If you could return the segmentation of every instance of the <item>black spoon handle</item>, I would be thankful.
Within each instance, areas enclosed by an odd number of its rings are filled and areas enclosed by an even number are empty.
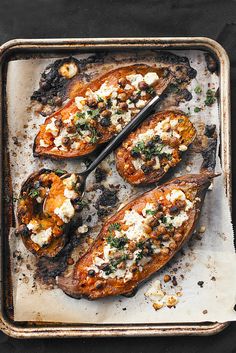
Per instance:
[[[105,148],[101,153],[90,165],[85,171],[80,174],[85,175],[87,175],[95,169],[113,150],[117,148],[126,137],[142,122],[146,119],[146,117],[150,115],[156,105],[162,101],[166,96],[166,93],[163,92],[160,96],[156,96],[137,114],[124,128]]]

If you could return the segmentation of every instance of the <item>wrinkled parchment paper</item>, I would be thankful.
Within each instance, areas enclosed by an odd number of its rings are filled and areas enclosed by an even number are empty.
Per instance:
[[[236,320],[236,313],[233,309],[236,302],[236,260],[233,242],[233,233],[229,209],[228,201],[224,192],[223,176],[214,179],[212,190],[207,192],[197,232],[185,246],[182,252],[176,255],[166,267],[141,286],[137,294],[131,298],[118,297],[102,299],[91,302],[85,299],[77,300],[69,297],[57,288],[48,288],[39,283],[35,282],[33,278],[35,262],[34,256],[27,251],[20,240],[14,236],[14,229],[10,234],[14,307],[14,321],[43,321],[73,323],[178,323],[190,322],[215,321],[222,322]],[[58,167],[66,169],[70,172],[80,170],[84,167],[83,163],[76,161],[62,161],[58,162],[34,158],[32,154],[33,139],[41,122],[45,118],[34,118],[28,108],[31,94],[38,86],[40,74],[53,59],[29,59],[9,62],[7,77],[8,121],[10,134],[9,141],[10,162],[14,196],[18,196],[22,182],[34,171],[42,167],[53,168]],[[219,84],[218,75],[208,73],[203,53],[199,51],[178,51],[177,55],[188,56],[191,64],[198,72],[196,79],[193,79],[188,88],[193,93],[193,99],[189,102],[181,103],[180,109],[191,114],[191,119],[198,128],[200,122],[216,124],[219,133],[219,117],[217,103],[210,107],[206,107],[198,113],[194,113],[194,106],[203,107],[206,92],[208,88],[216,90]],[[158,278],[161,282],[164,290],[169,294],[180,293],[176,307],[172,308],[165,307],[160,310],[155,311],[149,298],[144,295]],[[136,189],[124,183],[115,170],[112,155],[104,162],[105,166],[111,168],[111,172],[105,184],[121,184],[119,198],[124,203],[137,193]],[[189,151],[185,159],[176,170],[174,176],[198,172],[202,161],[202,155]],[[96,199],[94,192],[87,192],[86,198],[90,203],[90,211],[84,211],[83,218],[86,219],[89,213],[94,211],[94,206],[91,200]],[[175,285],[171,282],[163,283],[163,274],[168,274],[177,279]],[[200,96],[194,93],[194,89],[198,84],[202,87],[203,92]],[[95,214],[90,223],[84,222],[91,227],[97,223],[97,218]],[[93,173],[88,180],[88,190],[94,179]],[[221,171],[220,161],[218,157],[216,171]],[[205,233],[197,233],[201,227],[206,227]],[[15,146],[13,137],[17,137],[19,144]],[[97,227],[93,235],[98,233]]]

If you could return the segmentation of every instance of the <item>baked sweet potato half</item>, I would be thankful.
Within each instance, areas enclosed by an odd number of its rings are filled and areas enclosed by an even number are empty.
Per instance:
[[[34,143],[34,155],[39,156],[59,158],[72,158],[82,156],[90,153],[96,149],[99,145],[109,140],[123,128],[145,105],[154,95],[162,93],[167,86],[171,78],[171,73],[161,68],[157,68],[142,64],[137,64],[132,66],[122,67],[109,72],[96,80],[91,82],[78,91],[76,97],[72,99],[60,110],[48,117],[41,126]]]
[[[206,192],[210,184],[211,176],[207,175],[194,174],[180,177],[150,191],[130,202],[105,223],[97,239],[92,246],[76,264],[72,275],[68,277],[59,277],[58,282],[59,287],[66,293],[74,298],[86,297],[90,299],[96,299],[102,297],[118,295],[131,295],[140,283],[164,266],[176,253],[191,235],[195,227]]]
[[[27,249],[39,257],[43,256],[52,257],[56,256],[64,246],[67,240],[68,233],[71,227],[72,222],[76,217],[80,209],[81,200],[79,177],[77,174],[69,174],[61,170],[54,171],[46,169],[41,170],[32,174],[24,183],[21,189],[17,210],[18,227],[15,233],[21,236],[23,242]]]
[[[175,167],[181,160],[182,153],[188,149],[188,147],[194,139],[196,134],[196,130],[188,117],[184,113],[175,111],[164,111],[156,114],[148,119],[137,129],[128,136],[123,142],[121,146],[117,149],[115,154],[116,166],[119,173],[128,183],[135,185],[152,183],[161,179],[167,172],[171,168]]]

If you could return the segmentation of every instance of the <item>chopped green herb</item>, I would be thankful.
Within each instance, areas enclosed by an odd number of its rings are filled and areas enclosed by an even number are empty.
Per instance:
[[[29,195],[31,198],[35,198],[39,196],[39,191],[33,188],[32,188],[29,193]]]
[[[156,92],[153,87],[148,87],[150,88],[147,88],[146,92],[152,96],[155,96],[156,94]]]
[[[194,90],[195,93],[198,94],[202,93],[202,90],[201,85],[200,87],[199,85],[195,87]]]
[[[179,119],[178,120],[179,123],[184,122],[184,119],[181,118]]]
[[[146,211],[146,215],[155,215],[157,212],[157,210],[153,210],[149,209],[147,210]]]
[[[194,110],[195,113],[197,113],[201,111],[201,108],[197,107],[195,107]]]
[[[104,101],[98,94],[97,96],[97,101],[100,102],[104,102]]]
[[[113,223],[111,224],[110,224],[108,229],[110,232],[114,230],[120,230],[121,228],[120,224],[118,223]]]
[[[88,202],[87,202],[83,200],[78,199],[78,201],[77,199],[75,203],[78,205],[82,208],[83,208],[88,205]]]
[[[137,254],[136,259],[136,263],[144,257],[143,251],[142,250]]]
[[[99,109],[94,109],[96,110],[88,110],[87,114],[88,113],[92,118],[95,118],[99,116]]]
[[[56,175],[62,175],[67,173],[67,171],[61,169],[57,169],[54,171]]]
[[[118,109],[115,113],[119,115],[122,115],[123,113],[123,111]]]
[[[213,105],[216,100],[215,96],[215,92],[213,90],[209,89],[208,89],[206,93],[206,98],[204,102],[206,106],[209,106]]]
[[[109,235],[107,239],[107,243],[111,245],[110,246],[115,248],[119,249],[119,250],[124,248],[124,247],[127,243],[128,242],[128,238],[125,236],[119,238],[115,237],[114,237],[111,235]]]

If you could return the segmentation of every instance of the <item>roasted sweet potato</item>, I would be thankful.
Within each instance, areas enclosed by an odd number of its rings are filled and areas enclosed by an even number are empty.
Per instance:
[[[105,223],[97,239],[92,246],[76,264],[72,275],[68,277],[59,277],[58,283],[60,288],[69,295],[76,298],[85,297],[92,299],[123,294],[128,295],[134,292],[139,284],[161,268],[169,261],[191,235],[195,227],[206,192],[212,176],[196,174],[183,176],[175,179],[142,195],[129,203],[118,212]]]
[[[148,119],[136,130],[130,134],[116,151],[115,156],[117,170],[122,177],[128,182],[135,185],[152,183],[161,179],[167,172],[171,168],[177,165],[181,160],[181,156],[191,143],[196,135],[196,131],[189,119],[184,113],[175,111],[164,111],[156,114]]]
[[[157,68],[142,64],[139,64],[130,66],[119,68],[109,72],[96,80],[86,85],[78,91],[77,97],[72,99],[61,109],[46,119],[35,139],[34,146],[34,155],[39,156],[59,158],[72,158],[82,156],[90,153],[96,149],[98,145],[108,141],[128,123],[145,105],[156,93],[160,94],[167,86],[172,77],[170,73],[164,74],[164,69]]]
[[[19,225],[15,233],[21,236],[26,248],[37,256],[42,256],[53,257],[57,255],[64,246],[67,240],[67,236],[73,220],[75,220],[77,214],[80,209],[81,201],[79,188],[80,186],[77,174],[69,174],[64,171],[59,170],[53,171],[47,169],[44,169],[32,174],[24,183],[21,190],[17,210],[17,216]]]

